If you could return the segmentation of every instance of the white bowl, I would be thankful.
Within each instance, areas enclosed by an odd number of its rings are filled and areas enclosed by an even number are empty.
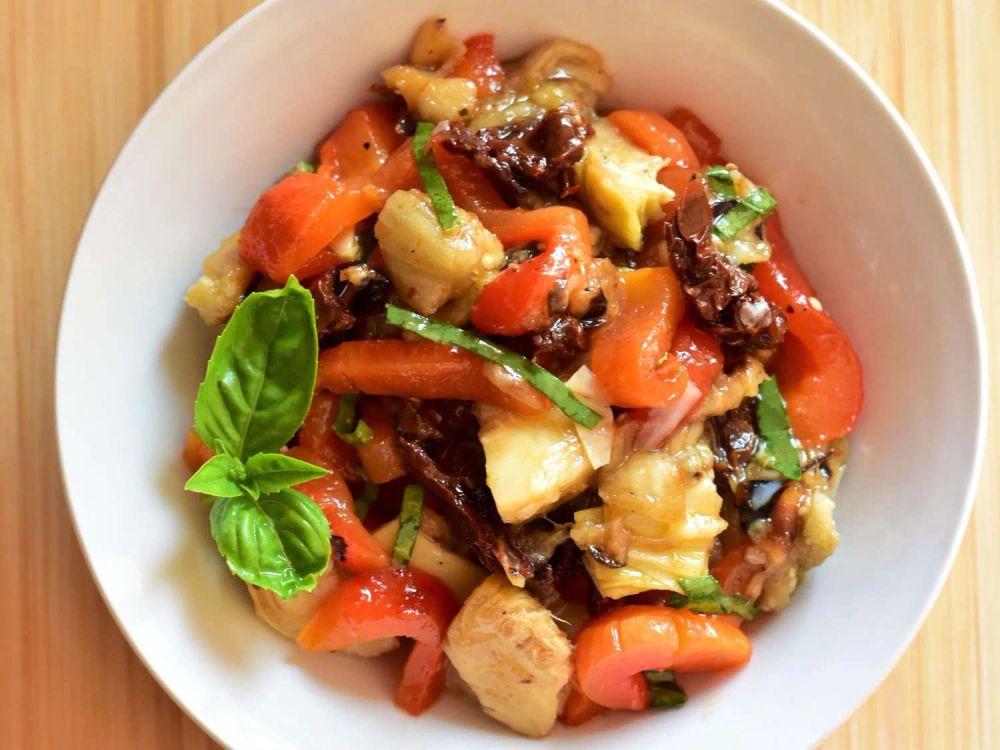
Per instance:
[[[909,642],[946,575],[968,515],[981,457],[986,382],[983,331],[967,253],[949,200],[910,131],[865,74],[816,30],[776,3],[756,1],[579,0],[408,0],[404,2],[290,0],[265,3],[219,37],[165,90],[125,146],[99,194],[82,237],[65,297],[57,361],[58,430],[66,486],[79,536],[98,584],[125,634],[157,679],[203,727],[226,745],[263,748],[324,747],[336,743],[415,748],[511,747],[527,742],[492,722],[463,697],[449,696],[419,721],[398,712],[390,702],[399,664],[302,653],[255,618],[244,588],[229,576],[212,543],[204,508],[181,488],[180,446],[213,336],[180,301],[203,256],[240,225],[258,193],[311,148],[364,93],[382,66],[401,59],[419,20],[445,14],[459,34],[493,29],[505,56],[553,34],[578,38],[601,48],[615,77],[614,102],[666,110],[683,103],[702,115],[722,136],[726,153],[779,198],[786,231],[824,302],[853,338],[865,370],[866,402],[836,513],[843,541],[836,555],[807,579],[787,611],[755,628],[753,662],[737,674],[708,681],[681,712],[606,715],[579,730],[558,729],[546,743],[563,748],[582,741],[612,741],[618,747],[644,747],[653,739],[715,747],[804,747],[828,733],[873,690]]]

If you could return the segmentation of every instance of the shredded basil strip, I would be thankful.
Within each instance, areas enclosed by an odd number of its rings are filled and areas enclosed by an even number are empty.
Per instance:
[[[757,613],[756,608],[748,601],[741,596],[724,594],[717,580],[711,574],[698,577],[677,579],[684,592],[684,596],[674,595],[669,602],[670,606],[704,614],[734,614],[748,620],[753,620]]]
[[[649,706],[657,708],[673,708],[682,706],[686,703],[687,697],[683,690],[676,680],[675,673],[671,670],[654,671],[650,670],[643,672],[647,684],[649,696]]]
[[[722,200],[739,200],[735,190],[731,173],[723,166],[717,165],[708,168],[703,173],[708,180],[710,189]]]
[[[784,476],[791,479],[799,479],[802,475],[798,451],[794,444],[785,404],[779,391],[776,379],[771,377],[761,383],[756,408],[756,413],[759,433],[764,443],[758,454],[758,462],[776,470]]]
[[[335,433],[344,441],[355,446],[365,445],[373,439],[374,434],[369,425],[356,416],[357,393],[350,393],[341,395],[333,428]]]
[[[416,127],[412,142],[416,162],[420,178],[429,197],[441,227],[446,231],[452,229],[458,221],[456,208],[443,177],[437,167],[432,150],[429,148],[431,135],[435,125],[429,122],[419,122]]]
[[[378,498],[379,490],[379,486],[366,480],[363,489],[360,495],[354,500],[354,510],[355,514],[359,520],[363,521],[371,507]]]
[[[551,400],[554,405],[570,418],[588,428],[593,428],[601,421],[601,415],[579,400],[566,385],[554,375],[530,360],[505,348],[452,325],[436,321],[388,303],[386,307],[387,322],[438,343],[457,346],[490,361],[510,369]]]
[[[311,162],[303,160],[299,160],[293,167],[291,171],[292,174],[304,172],[315,173],[317,168],[315,164]]]
[[[731,240],[741,232],[756,221],[769,215],[777,205],[776,200],[763,188],[758,187],[741,200],[732,208],[716,218],[713,227],[713,233],[724,242]]]
[[[419,485],[408,485],[404,491],[399,518],[399,527],[393,549],[393,564],[406,565],[411,558],[420,528],[424,501],[424,491]]]

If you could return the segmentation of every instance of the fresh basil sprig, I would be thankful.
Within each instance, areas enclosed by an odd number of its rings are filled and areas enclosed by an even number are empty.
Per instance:
[[[800,479],[802,474],[798,451],[794,445],[785,404],[780,392],[775,378],[771,377],[761,383],[756,410],[758,430],[763,442],[756,458],[759,463],[775,470],[790,479]]]
[[[247,582],[274,591],[284,599],[315,586],[318,575],[326,569],[331,555],[329,523],[315,502],[292,486],[326,475],[325,469],[278,452],[299,429],[309,408],[316,379],[318,347],[313,296],[292,276],[283,289],[252,294],[236,309],[216,343],[195,403],[195,432],[217,453],[190,478],[184,488],[212,498],[211,533],[232,572]]]

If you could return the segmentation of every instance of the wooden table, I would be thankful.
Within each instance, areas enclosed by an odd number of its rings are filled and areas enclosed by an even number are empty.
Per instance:
[[[77,238],[99,184],[130,131],[162,88],[198,50],[255,3],[251,0],[0,0],[0,273],[0,476],[6,477],[0,505],[0,748],[196,749],[214,746],[153,681],[121,636],[91,580],[69,522],[59,479],[53,425],[53,356],[60,299]],[[1000,4],[995,0],[793,0],[790,4],[819,25],[871,72],[916,131],[954,199],[972,249],[991,333],[1000,333],[1000,263],[995,258],[1000,246],[1000,72]],[[995,584],[1000,571],[1000,441],[990,438],[979,500],[954,569],[922,632],[884,684],[852,718],[826,741],[823,748],[1000,748],[1000,591]]]

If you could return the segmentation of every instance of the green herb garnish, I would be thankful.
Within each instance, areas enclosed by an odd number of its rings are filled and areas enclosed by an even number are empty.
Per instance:
[[[763,188],[756,188],[750,194],[743,198],[733,207],[715,219],[712,233],[724,242],[731,240],[756,221],[769,215],[777,205],[775,199]]]
[[[732,175],[726,167],[719,165],[710,167],[702,173],[708,180],[710,188],[720,200],[737,200],[738,197],[735,191]]]
[[[741,596],[724,594],[717,580],[711,574],[699,577],[678,579],[685,595],[673,595],[669,602],[670,606],[705,614],[734,614],[751,621],[756,615],[756,608]]]
[[[300,159],[293,167],[290,171],[290,174],[302,173],[303,172],[316,173],[317,167],[314,163]]]
[[[386,307],[387,322],[438,343],[457,346],[504,367],[508,368],[550,399],[554,405],[570,418],[588,428],[593,428],[601,421],[601,415],[581,402],[564,383],[551,373],[530,360],[507,349],[450,324],[442,323],[388,303]]]
[[[371,507],[378,498],[379,490],[378,485],[366,480],[363,489],[360,495],[354,500],[354,511],[359,520],[363,521]]]
[[[414,153],[419,175],[442,228],[447,231],[452,229],[458,221],[456,207],[442,175],[437,167],[430,145],[431,134],[435,126],[429,122],[418,122],[416,128],[412,142]]]
[[[404,491],[399,518],[399,527],[393,549],[393,564],[404,565],[408,563],[411,557],[420,529],[424,500],[424,491],[419,485],[408,485]]]
[[[687,697],[683,690],[677,682],[675,674],[672,670],[648,670],[643,672],[647,684],[649,696],[649,706],[657,708],[675,708],[686,704]]]
[[[248,583],[274,591],[287,600],[300,590],[312,590],[331,557],[329,525],[316,502],[291,486],[326,475],[326,470],[278,452],[300,428],[310,404],[316,379],[318,348],[313,296],[292,276],[283,289],[252,294],[237,308],[217,340],[195,403],[194,430],[217,453],[186,482],[186,489],[204,494],[212,503],[210,531],[231,571]]]
[[[348,393],[340,396],[337,413],[333,428],[335,433],[344,441],[355,446],[365,445],[373,439],[374,434],[368,424],[356,416],[357,393]]]
[[[799,479],[802,475],[798,451],[794,445],[785,404],[779,391],[776,379],[772,376],[760,384],[756,413],[759,433],[764,442],[758,453],[758,462],[775,470],[790,479]]]

